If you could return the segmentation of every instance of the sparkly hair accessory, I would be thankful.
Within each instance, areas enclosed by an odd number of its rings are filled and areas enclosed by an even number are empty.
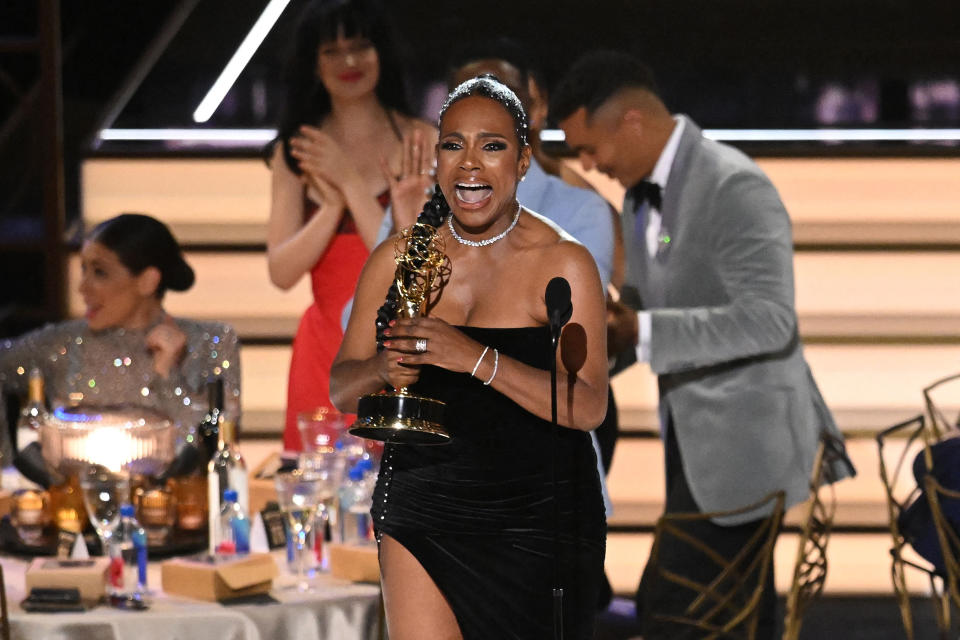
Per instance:
[[[469,97],[478,96],[489,98],[501,104],[511,116],[514,121],[515,133],[521,147],[528,145],[528,119],[521,102],[515,93],[492,74],[483,74],[460,84],[449,94],[440,111],[438,121],[438,128],[446,112],[452,105],[461,100]]]

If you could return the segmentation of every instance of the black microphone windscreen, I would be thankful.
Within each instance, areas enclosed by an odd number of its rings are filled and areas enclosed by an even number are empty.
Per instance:
[[[564,278],[559,276],[551,279],[548,284],[545,291],[545,303],[550,324],[555,327],[563,326],[570,318],[572,314],[571,291],[568,281]]]

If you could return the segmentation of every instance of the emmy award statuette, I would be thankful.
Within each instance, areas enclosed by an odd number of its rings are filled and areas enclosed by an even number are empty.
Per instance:
[[[348,431],[353,435],[375,440],[403,444],[441,444],[449,442],[450,436],[442,427],[444,402],[412,394],[405,388],[362,396],[358,402],[358,418]],[[419,221],[401,232],[395,246],[396,260],[395,287],[398,294],[394,301],[388,296],[387,306],[395,309],[394,317],[416,318],[421,312],[444,266],[446,259],[443,241],[434,225]]]

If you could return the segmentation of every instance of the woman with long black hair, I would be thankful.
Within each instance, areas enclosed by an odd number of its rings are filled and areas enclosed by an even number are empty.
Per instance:
[[[294,341],[289,380],[284,445],[289,451],[303,448],[295,420],[298,412],[331,405],[328,396],[329,369],[341,341],[344,311],[350,300],[362,266],[374,244],[388,203],[392,200],[394,210],[419,209],[429,184],[429,156],[436,137],[433,127],[410,116],[399,59],[384,11],[375,0],[318,0],[306,6],[295,35],[293,55],[286,69],[286,95],[284,111],[271,157],[272,195],[267,243],[270,279],[276,286],[287,290],[309,272],[314,300],[302,318]]]

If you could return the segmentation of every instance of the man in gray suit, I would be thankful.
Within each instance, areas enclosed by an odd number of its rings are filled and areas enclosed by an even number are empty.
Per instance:
[[[587,169],[593,166],[621,182],[627,190],[622,219],[627,268],[620,302],[609,305],[609,340],[615,352],[623,348],[630,360],[647,361],[659,377],[660,415],[666,454],[667,491],[665,512],[712,512],[745,507],[780,489],[786,493],[787,507],[808,497],[808,480],[821,432],[841,437],[804,361],[794,306],[793,259],[790,219],[772,183],[750,159],[731,147],[706,139],[689,117],[671,115],[658,96],[649,71],[635,59],[622,53],[600,52],[583,57],[571,68],[553,96],[550,112]],[[691,596],[663,586],[649,562],[636,599],[646,639],[683,637],[681,631],[651,621],[651,614],[681,612]],[[758,510],[701,524],[694,533],[730,556],[745,545],[768,511]],[[712,579],[711,563],[682,546],[662,547],[660,565],[704,583]],[[767,579],[757,638],[773,638],[777,628],[772,573]],[[837,469],[834,478],[850,475],[846,469]]]

